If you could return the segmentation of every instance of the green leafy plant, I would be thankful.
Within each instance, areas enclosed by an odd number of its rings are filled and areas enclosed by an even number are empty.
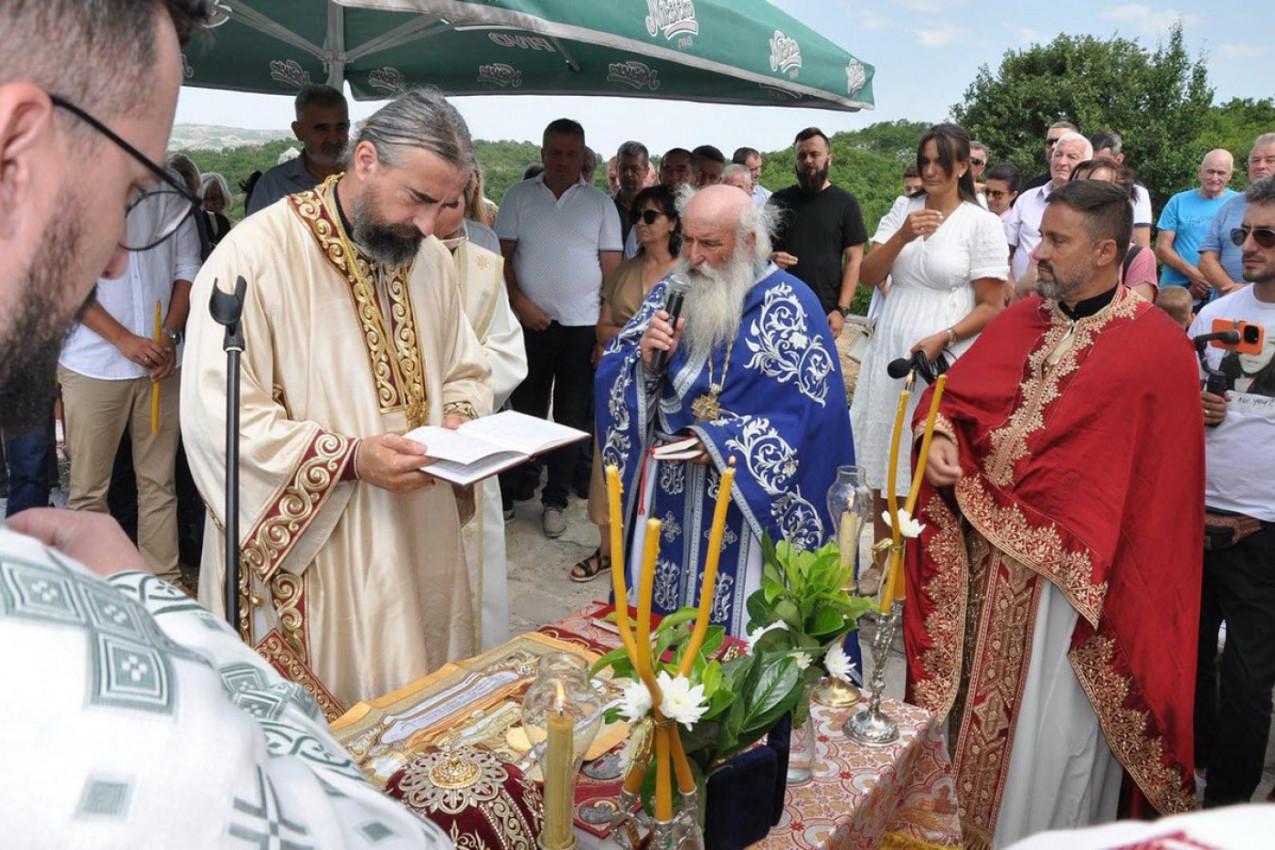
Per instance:
[[[862,615],[876,607],[870,598],[851,594],[846,589],[853,575],[853,563],[842,565],[838,546],[832,542],[814,550],[799,550],[786,541],[772,542],[768,535],[763,535],[763,574],[761,587],[747,598],[750,639],[755,654],[786,654],[802,666],[802,684],[813,684],[824,672],[820,665],[829,647],[855,626]],[[803,692],[794,709],[794,724],[804,722],[809,707]]]
[[[702,686],[706,710],[692,728],[679,727],[685,751],[703,777],[734,755],[747,749],[767,734],[783,715],[793,710],[801,696],[804,679],[795,657],[789,652],[724,653],[724,658],[716,658],[725,639],[725,629],[720,626],[710,626],[690,668],[688,678],[692,686]],[[686,607],[665,616],[653,630],[652,639],[656,673],[676,674],[684,655],[697,609]],[[616,678],[638,679],[623,647],[603,655],[593,666],[593,673],[609,666]],[[605,718],[611,723],[620,716],[620,709],[613,709]]]

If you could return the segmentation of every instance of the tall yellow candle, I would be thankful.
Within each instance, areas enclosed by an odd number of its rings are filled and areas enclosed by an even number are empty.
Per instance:
[[[887,613],[894,601],[895,572],[898,568],[898,554],[901,543],[901,534],[898,515],[898,502],[896,493],[898,457],[901,433],[909,395],[909,391],[905,388],[900,393],[893,426],[887,476],[887,502],[890,516],[892,545],[889,553],[887,573],[882,586],[881,609]],[[907,384],[911,383],[910,375]]]
[[[670,756],[669,729],[665,724],[659,724],[656,729],[655,747],[656,751],[656,777],[654,811],[655,821],[668,822],[672,820],[672,800],[669,761]]]
[[[669,738],[671,758],[679,791],[684,794],[689,794],[695,790],[694,777],[680,737],[680,728],[674,723],[669,725]]]
[[[700,591],[695,625],[686,645],[678,671],[684,676],[689,675],[694,659],[703,643],[710,621],[716,574],[720,559],[726,514],[729,506],[735,473],[733,456],[726,469],[722,472],[709,536],[703,581]]]
[[[159,382],[152,379],[151,408],[151,434],[157,434],[159,429]],[[153,340],[156,344],[160,343],[162,328],[162,318],[161,314],[162,306],[162,300],[156,299],[154,313]]]
[[[542,838],[542,846],[548,850],[567,850],[573,844],[572,823],[573,802],[572,796],[574,756],[573,749],[573,718],[569,713],[562,711],[552,711],[547,714],[547,739],[543,766],[545,821]]]
[[[843,569],[851,566],[854,562],[858,547],[858,515],[854,512],[847,510],[841,512],[838,527],[837,541],[840,565]]]
[[[653,666],[650,641],[652,596],[656,558],[658,554],[661,524],[658,519],[648,519],[643,550],[643,560],[638,590],[637,629],[636,640],[639,670],[643,680],[653,676]],[[654,700],[655,693],[652,692],[653,704],[658,705]]]
[[[622,644],[625,648],[630,662],[636,671],[638,666],[635,640],[629,624],[627,610],[627,592],[624,568],[622,513],[622,491],[618,467],[609,464],[605,470],[608,498],[611,544],[611,575],[616,608],[617,626]]]
[[[928,458],[928,453],[933,433],[939,405],[945,386],[947,375],[943,374],[938,377],[934,384],[916,465],[905,509],[912,515],[919,492]]]

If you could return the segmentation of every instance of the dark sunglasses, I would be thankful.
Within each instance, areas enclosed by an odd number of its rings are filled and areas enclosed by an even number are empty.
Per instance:
[[[199,203],[199,199],[182,183],[170,175],[166,170],[128,143],[91,114],[58,95],[50,93],[49,98],[53,105],[68,111],[97,131],[140,163],[167,187],[160,190],[137,191],[126,201],[125,221],[143,221],[143,214],[133,215],[142,200],[149,196],[164,194],[165,198],[156,202],[161,213],[154,223],[146,227],[137,226],[128,228],[125,238],[120,244],[125,250],[140,252],[157,246],[173,235]]]
[[[635,224],[639,221],[644,222],[647,226],[651,225],[660,217],[664,215],[662,212],[651,209],[646,209],[641,211],[635,211],[631,213],[631,221]]]
[[[995,198],[1008,197],[1011,192],[1004,190],[989,189],[985,191],[985,195],[990,198]]]
[[[1230,230],[1230,238],[1234,245],[1242,246],[1250,234],[1258,246],[1264,249],[1275,248],[1275,228],[1243,226]]]
[[[969,161],[972,165],[977,166],[981,166],[985,165],[985,160],[981,158],[974,157],[970,157]]]

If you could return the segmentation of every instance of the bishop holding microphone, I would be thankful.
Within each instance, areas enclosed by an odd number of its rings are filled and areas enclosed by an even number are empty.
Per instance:
[[[623,485],[626,531],[646,517],[662,520],[652,606],[661,615],[696,603],[701,578],[686,566],[703,564],[715,498],[728,458],[735,457],[735,472],[710,620],[740,636],[748,619],[744,600],[762,581],[761,534],[809,550],[835,537],[836,527],[824,499],[839,466],[855,462],[846,402],[834,341],[818,299],[801,281],[770,263],[774,210],[754,207],[749,197],[730,186],[712,186],[679,199],[684,241],[674,274],[654,286],[631,322],[608,344],[599,363],[595,385],[598,440],[604,464],[618,467]],[[634,538],[626,565],[641,565],[643,541]]]

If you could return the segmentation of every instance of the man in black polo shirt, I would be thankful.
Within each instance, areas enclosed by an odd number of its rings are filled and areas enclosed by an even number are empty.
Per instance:
[[[797,184],[774,193],[768,201],[781,211],[781,218],[772,261],[806,283],[819,298],[834,336],[839,336],[855,290],[867,235],[857,200],[853,195],[829,182],[828,175],[832,158],[827,136],[818,128],[810,127],[800,132],[795,138],[794,153]]]

